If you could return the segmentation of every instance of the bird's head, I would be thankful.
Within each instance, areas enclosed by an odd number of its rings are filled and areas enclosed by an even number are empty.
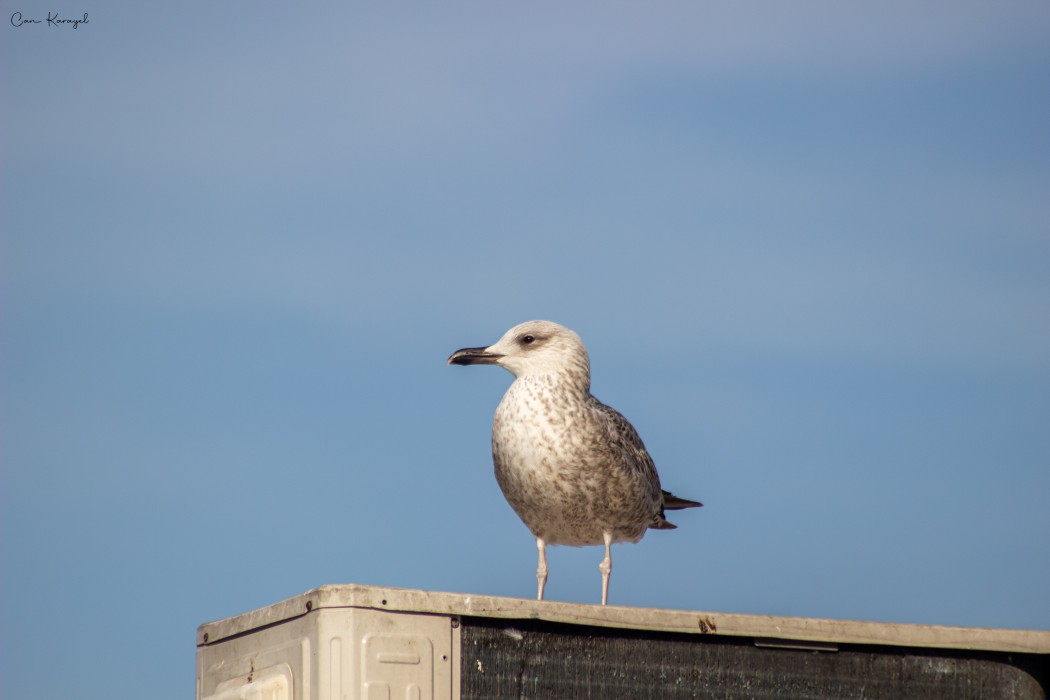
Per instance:
[[[499,341],[487,347],[465,348],[454,352],[448,359],[449,364],[469,365],[478,364],[495,364],[505,368],[517,377],[564,374],[575,376],[587,388],[589,384],[589,360],[586,348],[577,334],[564,326],[548,321],[536,320],[520,324],[507,331]]]

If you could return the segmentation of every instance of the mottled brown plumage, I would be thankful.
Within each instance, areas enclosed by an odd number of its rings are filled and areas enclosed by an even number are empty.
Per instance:
[[[610,546],[612,542],[638,542],[649,528],[670,529],[676,527],[665,519],[663,510],[696,507],[701,503],[679,498],[663,490],[655,467],[634,427],[619,413],[590,395],[589,357],[581,339],[569,329],[549,321],[530,321],[512,328],[497,343],[486,348],[467,348],[457,351],[447,360],[451,364],[497,364],[511,371],[516,378],[501,401],[494,416],[492,442],[496,478],[508,502],[537,539],[539,596],[541,600],[547,576],[545,545],[605,545],[605,558],[599,567],[602,574],[602,604],[606,604],[611,563]]]

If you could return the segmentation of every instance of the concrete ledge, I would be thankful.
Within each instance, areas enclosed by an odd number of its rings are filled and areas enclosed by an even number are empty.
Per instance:
[[[998,629],[886,623],[677,610],[593,605],[348,584],[321,586],[287,600],[253,611],[201,625],[197,633],[197,645],[205,645],[326,608],[356,608],[512,620],[538,620],[568,624],[634,630],[752,638],[758,645],[791,647],[790,642],[804,643],[794,648],[815,648],[806,644],[825,644],[880,645],[935,649],[951,649],[1050,655],[1050,631]]]

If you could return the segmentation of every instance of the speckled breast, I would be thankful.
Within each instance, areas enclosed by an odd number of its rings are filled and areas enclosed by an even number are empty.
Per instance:
[[[594,423],[586,401],[559,391],[560,387],[542,377],[515,380],[496,410],[493,426],[493,455],[496,478],[508,502],[533,534],[550,544],[595,545],[603,543],[603,530],[612,531],[614,541],[636,541],[643,536],[660,504],[654,500],[651,487],[622,464],[622,457],[608,442],[600,426]]]

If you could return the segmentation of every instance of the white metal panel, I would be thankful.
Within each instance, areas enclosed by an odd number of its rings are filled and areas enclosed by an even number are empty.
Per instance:
[[[453,700],[452,617],[354,608],[316,608],[303,606],[304,613],[198,647],[198,700]]]

